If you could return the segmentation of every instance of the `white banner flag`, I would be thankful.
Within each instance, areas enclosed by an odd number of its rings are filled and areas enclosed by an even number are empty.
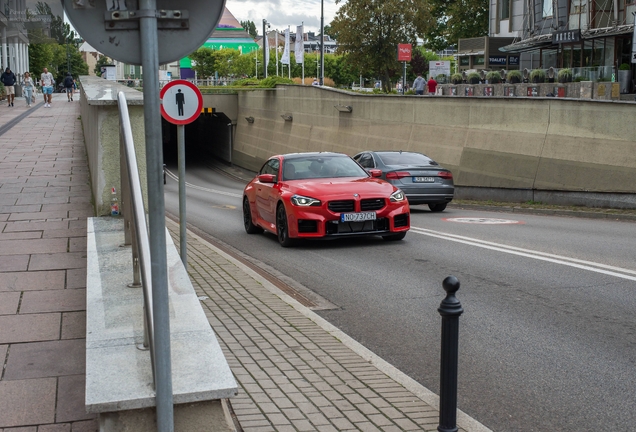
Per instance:
[[[283,53],[281,59],[281,63],[284,64],[289,65],[290,63],[290,30],[288,25],[288,29],[285,30],[285,44]]]
[[[303,38],[304,38],[303,34],[304,32],[303,25],[297,27],[296,37],[295,44],[295,59],[297,64],[301,64],[304,63],[304,42]]]
[[[263,44],[264,54],[263,54],[265,66],[265,71],[267,71],[268,64],[269,62],[269,46],[267,33],[265,33],[263,40]]]

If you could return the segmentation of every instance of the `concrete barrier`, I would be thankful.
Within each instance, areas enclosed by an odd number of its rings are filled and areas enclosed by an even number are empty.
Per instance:
[[[123,218],[88,218],[87,241],[87,276],[86,411],[99,414],[100,432],[118,431],[143,432],[156,430],[150,354],[137,348],[143,341],[143,296],[141,288],[130,288],[126,285],[132,281],[132,260],[130,247],[119,247],[124,241]],[[233,429],[231,420],[224,410],[222,400],[235,396],[239,390],[222,351],[169,235],[167,248],[169,287],[170,329],[175,431],[199,431],[227,432]]]
[[[124,91],[127,99],[131,124],[143,188],[145,192],[146,175],[145,139],[143,105],[143,94],[136,90],[115,82],[91,76],[81,76],[79,80],[80,86],[80,111],[89,165],[95,213],[99,216],[111,214],[111,202],[115,197],[120,202],[119,139],[119,111],[117,105],[117,95],[119,91]],[[115,194],[112,194],[112,188],[115,188]]]
[[[235,164],[258,171],[265,159],[274,154],[305,151],[336,151],[351,155],[364,150],[409,150],[423,152],[453,171],[458,195],[468,198],[536,200],[537,195],[549,200],[587,205],[607,205],[635,209],[636,175],[636,123],[631,121],[635,104],[627,102],[547,98],[472,97],[468,98],[433,96],[364,95],[324,88],[291,85],[277,87],[276,91],[254,91],[239,93],[239,113],[232,159]],[[338,111],[339,106],[352,106],[352,112]],[[255,118],[253,124],[240,120],[247,116]],[[282,114],[292,114],[292,122],[281,118]]]

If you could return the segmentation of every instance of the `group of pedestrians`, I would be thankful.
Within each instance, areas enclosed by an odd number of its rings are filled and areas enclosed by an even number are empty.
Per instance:
[[[436,92],[437,83],[435,79],[431,76],[428,82],[423,78],[421,73],[418,73],[416,78],[413,83],[413,88],[417,95],[423,95],[426,87],[428,88],[428,93],[432,95]]]
[[[55,80],[52,73],[48,72],[48,68],[44,68],[40,78],[40,83],[44,100],[44,108],[51,108],[52,93],[55,85]],[[0,77],[0,81],[4,86],[9,108],[14,106],[15,92],[15,87],[17,80],[15,73],[8,67]],[[21,83],[27,106],[30,107],[35,103],[35,84],[29,72],[25,72]],[[70,72],[67,73],[63,82],[67,96],[68,102],[73,101],[73,95],[75,87],[75,82]]]

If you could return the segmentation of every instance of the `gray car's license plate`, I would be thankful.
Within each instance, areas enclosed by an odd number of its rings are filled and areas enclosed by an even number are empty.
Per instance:
[[[340,217],[340,222],[356,222],[372,220],[376,220],[376,212],[361,212],[357,213],[342,213]]]
[[[413,182],[418,183],[427,183],[434,182],[436,178],[432,177],[413,177]]]

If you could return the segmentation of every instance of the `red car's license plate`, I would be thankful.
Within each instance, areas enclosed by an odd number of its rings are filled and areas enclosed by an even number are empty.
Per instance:
[[[376,212],[361,212],[357,213],[342,213],[340,217],[340,222],[356,222],[372,220],[376,220]]]

